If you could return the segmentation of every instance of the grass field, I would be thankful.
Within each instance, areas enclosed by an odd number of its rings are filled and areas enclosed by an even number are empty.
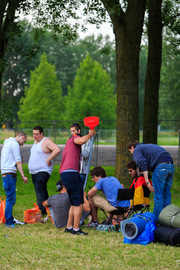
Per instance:
[[[167,246],[163,244],[153,243],[147,246],[123,244],[123,235],[119,232],[103,232],[90,228],[84,228],[82,229],[90,234],[87,236],[77,236],[64,233],[64,228],[60,229],[55,228],[49,220],[47,223],[30,224],[21,226],[17,229],[7,229],[4,224],[0,225],[1,230],[0,235],[1,261],[0,270],[11,269],[20,270],[65,269],[91,269],[89,270],[99,269],[180,269],[180,247],[175,247]],[[17,188],[17,201],[13,212],[15,218],[23,221],[23,211],[33,207],[33,202],[36,202],[35,191],[29,175],[29,182],[27,185],[23,183],[21,178],[18,175]],[[180,207],[180,177],[177,170],[176,172],[172,188],[172,202]],[[55,166],[53,173],[49,181],[48,186],[49,196],[55,194],[56,188],[55,184],[59,179],[59,175],[58,166]],[[98,213],[99,221],[103,221],[105,217],[101,211]],[[1,183],[0,188],[0,195],[5,196],[4,191]],[[89,178],[88,183],[88,189],[92,187],[92,182]],[[27,166],[24,165],[25,174],[28,175]],[[153,209],[153,199],[151,196],[151,212]],[[114,168],[108,168],[109,171],[113,172]]]

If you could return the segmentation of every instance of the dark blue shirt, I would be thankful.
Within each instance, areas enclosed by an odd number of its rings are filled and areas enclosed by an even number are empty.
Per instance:
[[[151,171],[153,172],[156,167],[162,162],[173,162],[173,161],[169,153],[163,148],[155,144],[149,144],[139,143],[135,148],[134,152],[133,153],[133,159],[137,164],[140,169],[144,172],[145,171]]]

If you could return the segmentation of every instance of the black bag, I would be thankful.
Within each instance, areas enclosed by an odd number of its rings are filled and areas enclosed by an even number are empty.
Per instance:
[[[180,246],[180,229],[171,228],[162,226],[159,226],[154,232],[154,242],[160,242],[164,243],[168,245],[168,244],[172,246]]]

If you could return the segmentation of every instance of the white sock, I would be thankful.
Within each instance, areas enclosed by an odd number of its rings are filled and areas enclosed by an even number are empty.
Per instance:
[[[75,231],[79,231],[79,227],[78,229],[72,229]]]
[[[73,227],[68,228],[67,226],[68,231],[69,230],[73,229]]]

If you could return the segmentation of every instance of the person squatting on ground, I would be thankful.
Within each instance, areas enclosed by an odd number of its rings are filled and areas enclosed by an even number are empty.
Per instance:
[[[117,209],[117,199],[118,189],[123,189],[123,187],[118,180],[114,177],[113,176],[107,177],[105,170],[101,167],[96,167],[91,171],[92,181],[96,182],[95,183],[95,185],[88,193],[88,198],[90,203],[92,219],[89,224],[86,225],[89,227],[97,227],[99,223],[98,222],[97,214],[98,212],[98,208],[102,209],[107,212],[111,212]],[[122,200],[124,201],[119,201],[118,207],[129,207],[130,205],[130,201],[128,200]],[[106,198],[106,199],[97,194],[96,194],[100,189],[104,194]]]
[[[16,172],[18,167],[18,169],[25,184],[26,183],[27,185],[28,179],[24,174],[22,164],[22,160],[20,154],[20,146],[21,146],[26,142],[27,138],[26,134],[23,132],[18,132],[15,138],[10,137],[4,141],[3,147],[1,153],[1,171],[3,183],[3,187],[6,193],[6,202],[5,215],[6,221],[5,223],[8,228],[15,228],[14,222],[14,218],[12,214],[13,208],[15,204],[16,200],[16,185],[17,177]]]
[[[173,160],[169,153],[163,148],[155,144],[148,144],[140,143],[136,140],[131,140],[127,146],[133,157],[133,159],[137,164],[138,167],[142,170],[147,186],[150,191],[154,192],[154,208],[153,213],[156,217],[157,221],[161,211],[168,205],[171,204],[171,188],[173,181],[173,177],[175,169],[174,168]],[[148,178],[148,170],[153,172],[152,176],[152,180],[153,186],[151,184]]]
[[[57,188],[56,192],[60,192],[59,193],[50,197],[45,201],[43,202],[43,206],[45,207],[49,207],[50,213],[56,227],[59,228],[64,227],[67,225],[69,209],[71,205],[70,201],[69,196],[66,189],[61,180],[59,180],[56,184],[56,188]],[[84,194],[83,214],[83,218],[82,223],[84,220],[84,219],[90,211],[90,206],[85,193]]]
[[[62,160],[60,168],[60,174],[63,184],[66,188],[70,198],[71,206],[69,211],[69,215],[67,225],[65,232],[70,232],[73,234],[83,235],[88,234],[81,231],[79,227],[82,214],[82,206],[84,202],[83,195],[84,194],[83,189],[83,184],[79,174],[80,167],[80,163],[81,145],[85,144],[91,137],[95,135],[95,130],[90,129],[88,134],[84,136],[80,137],[78,134],[74,134],[74,136],[70,137],[66,143],[65,147],[62,154]],[[70,131],[75,128],[77,124],[71,124]]]
[[[60,152],[59,148],[50,138],[44,137],[43,132],[43,128],[40,126],[35,126],[33,129],[33,137],[35,141],[30,151],[30,156],[28,164],[29,171],[32,177],[32,179],[35,189],[37,199],[37,203],[41,212],[42,216],[46,214],[46,210],[42,204],[42,202],[48,199],[47,183],[53,170],[53,164],[52,160],[58,156]]]

